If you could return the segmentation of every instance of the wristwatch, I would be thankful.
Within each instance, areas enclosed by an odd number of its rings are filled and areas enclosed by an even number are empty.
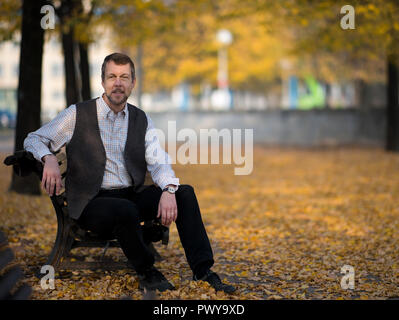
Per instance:
[[[170,186],[166,187],[162,190],[162,192],[167,191],[172,194],[173,194],[178,190],[178,186],[175,187],[177,188]]]

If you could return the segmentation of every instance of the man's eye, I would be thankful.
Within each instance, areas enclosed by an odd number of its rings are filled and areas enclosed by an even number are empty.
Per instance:
[[[116,77],[113,75],[108,76],[109,79],[112,79]]]

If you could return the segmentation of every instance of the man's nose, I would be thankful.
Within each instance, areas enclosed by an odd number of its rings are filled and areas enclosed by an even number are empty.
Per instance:
[[[117,78],[116,76],[115,85],[120,85],[121,84],[121,80],[118,76]]]

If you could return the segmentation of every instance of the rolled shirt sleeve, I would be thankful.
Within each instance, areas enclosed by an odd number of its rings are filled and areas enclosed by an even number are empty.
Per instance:
[[[54,119],[47,123],[37,130],[28,134],[24,141],[24,149],[27,151],[32,153],[36,160],[41,161],[44,156],[57,151],[71,140],[74,130],[76,119],[76,105],[72,105],[60,112]]]
[[[176,178],[175,173],[171,166],[171,159],[167,152],[161,147],[158,137],[157,132],[150,117],[147,115],[148,124],[145,139],[145,141],[147,169],[150,173],[153,181],[163,190],[167,185],[171,184],[176,185],[180,185],[179,178]]]

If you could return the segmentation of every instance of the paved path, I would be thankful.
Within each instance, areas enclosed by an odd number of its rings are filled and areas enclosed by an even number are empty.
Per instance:
[[[8,153],[13,151],[14,147],[14,130],[5,130],[1,129],[0,132],[0,152]]]

